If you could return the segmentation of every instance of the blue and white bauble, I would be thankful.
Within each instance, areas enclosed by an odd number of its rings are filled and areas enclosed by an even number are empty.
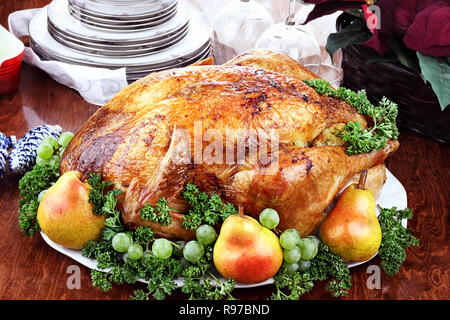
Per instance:
[[[9,165],[10,169],[13,174],[22,174],[32,169],[35,164],[36,158],[36,150],[46,136],[52,136],[58,139],[62,132],[62,128],[58,125],[43,125],[30,130],[23,138],[19,139],[15,145],[14,145],[9,157]]]
[[[4,173],[6,170],[6,166],[9,154],[9,149],[13,147],[15,145],[16,141],[16,140],[15,136],[8,137],[0,131],[0,179],[2,178]]]

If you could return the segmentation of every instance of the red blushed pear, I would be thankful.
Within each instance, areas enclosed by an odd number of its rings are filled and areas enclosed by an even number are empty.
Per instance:
[[[346,261],[366,261],[375,255],[381,244],[382,235],[380,225],[375,212],[375,200],[371,190],[365,190],[364,187],[367,171],[363,170],[359,183],[350,185],[344,190],[334,208],[325,218],[322,222],[320,229],[320,237],[323,242],[328,245],[331,252],[341,256]]]
[[[282,249],[279,243],[278,237],[270,230],[260,225],[258,221],[251,217],[243,214],[241,207],[238,214],[232,215],[227,218],[222,225],[219,236],[216,241],[213,252],[213,259],[215,267],[222,276],[226,278],[232,278],[236,281],[243,283],[258,283],[266,280],[274,276],[282,265],[283,259]]]
[[[104,225],[105,217],[93,213],[93,206],[89,201],[89,195],[91,188],[89,184],[80,181],[81,173],[73,171],[70,171],[63,174],[54,185],[49,188],[44,195],[40,203],[37,214],[38,223],[42,231],[53,241],[68,248],[79,249],[90,240],[96,241],[101,234]]]

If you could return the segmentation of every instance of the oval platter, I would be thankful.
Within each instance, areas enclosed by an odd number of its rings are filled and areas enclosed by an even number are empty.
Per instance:
[[[401,183],[387,170],[386,171],[387,179],[375,204],[385,208],[390,208],[395,206],[399,209],[405,209],[407,206],[407,194],[405,189]],[[51,240],[41,231],[41,236],[48,245],[59,252],[71,258],[81,264],[91,269],[102,271],[107,271],[107,269],[98,269],[97,266],[96,260],[91,258],[87,258],[82,255],[80,250],[69,249],[55,243]],[[266,281],[254,284],[235,283],[235,288],[245,288],[256,287],[271,284],[274,282],[272,277]],[[375,257],[377,253],[370,259],[363,262],[350,262],[346,263],[349,268],[355,267],[362,264],[366,263]],[[183,284],[183,279],[181,277],[175,281],[180,288]],[[406,218],[401,222],[405,228],[407,224]],[[146,283],[148,282],[143,279],[138,279],[139,282]],[[378,206],[376,206],[376,214],[379,214]],[[221,281],[226,279],[219,278]]]

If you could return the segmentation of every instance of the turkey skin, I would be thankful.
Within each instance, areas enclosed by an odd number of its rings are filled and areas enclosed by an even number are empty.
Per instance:
[[[225,201],[244,208],[245,213],[256,218],[263,209],[269,207],[277,210],[280,216],[279,229],[295,228],[304,236],[313,233],[321,222],[323,212],[343,186],[363,169],[377,168],[378,189],[385,181],[379,177],[384,174],[384,160],[398,148],[398,141],[389,141],[384,149],[361,155],[346,155],[344,146],[337,139],[328,139],[329,133],[350,121],[358,121],[365,127],[368,121],[352,107],[341,100],[320,95],[301,80],[317,77],[295,61],[282,54],[264,50],[254,50],[238,57],[223,65],[197,65],[154,73],[129,85],[91,116],[76,134],[62,156],[61,173],[73,170],[81,172],[86,177],[91,172],[101,172],[103,178],[111,181],[124,192],[119,201],[123,222],[132,229],[140,225],[150,225],[157,235],[170,238],[192,239],[193,232],[182,227],[183,213],[172,212],[172,225],[164,226],[141,219],[138,211],[147,203],[155,204],[160,197],[165,197],[171,207],[182,211],[187,209],[187,203],[180,197],[186,183],[193,183],[202,191],[218,194]],[[262,145],[267,145],[264,154],[260,151]]]

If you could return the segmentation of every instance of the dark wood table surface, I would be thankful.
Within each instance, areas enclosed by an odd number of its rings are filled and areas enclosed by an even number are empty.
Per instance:
[[[376,258],[370,262],[351,269],[353,280],[352,286],[347,296],[339,299],[359,299],[363,300],[394,299],[404,300],[417,299],[449,299],[450,285],[448,229],[449,225],[449,168],[450,148],[402,129],[399,140],[401,147],[387,162],[387,166],[407,190],[408,206],[414,210],[414,217],[409,223],[416,237],[420,239],[420,246],[407,249],[407,258],[397,275],[391,277],[381,274],[381,289],[369,289],[366,284],[369,274],[368,265],[379,265],[380,261]],[[107,293],[91,286],[90,270],[49,247],[39,235],[29,239],[21,234],[18,225],[18,178],[8,173],[0,182],[0,300],[23,299],[75,299],[79,300],[104,299],[128,299],[133,290],[146,287],[141,284],[117,286]],[[22,69],[21,82],[18,91],[0,96],[0,131],[8,135],[23,136],[28,130],[44,123],[61,125],[65,131],[76,131],[98,107],[90,104],[81,98],[77,92],[54,81],[44,72],[24,63]],[[49,1],[31,0],[16,1],[9,0],[0,2],[0,23],[6,27],[8,14],[19,9],[41,7]],[[234,294],[237,299],[267,299],[274,290],[272,284],[261,287],[235,290]],[[310,293],[304,295],[301,299],[332,299],[325,289],[326,282],[319,282]],[[69,289],[67,284],[73,264],[79,266],[81,274],[80,289]],[[186,299],[185,295],[179,290],[169,299]]]

